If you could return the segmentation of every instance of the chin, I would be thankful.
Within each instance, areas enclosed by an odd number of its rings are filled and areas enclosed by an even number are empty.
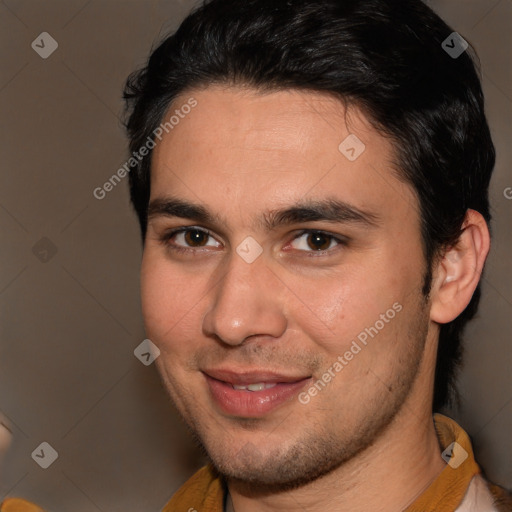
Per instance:
[[[253,494],[256,490],[263,493],[289,490],[300,487],[318,479],[334,470],[355,454],[348,450],[332,450],[332,440],[326,442],[314,443],[305,440],[284,447],[283,442],[273,446],[265,445],[264,449],[256,444],[249,441],[238,450],[229,449],[221,452],[217,443],[211,450],[206,450],[214,468],[231,483],[236,485],[242,489],[246,486]],[[304,448],[309,445],[309,449]]]

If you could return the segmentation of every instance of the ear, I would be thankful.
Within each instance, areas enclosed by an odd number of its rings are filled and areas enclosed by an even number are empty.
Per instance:
[[[450,322],[462,313],[469,303],[479,282],[490,247],[490,236],[486,221],[481,214],[473,210],[468,210],[462,227],[463,232],[455,246],[448,249],[437,263],[433,273],[434,277],[431,293],[431,301],[430,320],[442,324]]]

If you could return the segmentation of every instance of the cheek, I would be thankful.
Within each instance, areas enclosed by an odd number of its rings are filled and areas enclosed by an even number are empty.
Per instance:
[[[165,259],[157,257],[149,251],[144,254],[141,269],[141,292],[142,310],[146,333],[151,340],[161,349],[172,350],[172,340],[183,338],[184,334],[193,329],[194,317],[198,314],[201,298],[204,294],[203,289],[199,290],[197,279],[175,270]]]
[[[310,338],[322,343],[327,350],[342,350],[345,344],[349,344],[356,335],[379,319],[379,315],[389,309],[400,295],[400,283],[385,273],[381,272],[378,266],[344,265],[342,269],[324,276],[297,280],[291,287],[290,301],[288,309],[293,320],[297,322],[299,330],[308,333]]]
[[[143,256],[141,268],[141,293],[142,311],[147,331],[153,330],[158,322],[165,321],[166,316],[162,316],[162,312],[166,309],[169,296],[162,291],[167,287],[161,283],[163,275],[162,269],[151,255],[150,251],[146,249]]]
[[[369,256],[364,265],[360,258],[356,261],[345,264],[340,270],[326,275],[298,279],[290,286],[294,293],[289,294],[288,315],[296,330],[305,333],[330,359],[334,358],[350,349],[354,340],[371,341],[372,348],[363,350],[367,353],[363,358],[370,357],[373,352],[381,357],[383,353],[397,343],[398,333],[403,327],[402,323],[407,315],[402,310],[407,311],[409,303],[418,295],[421,284],[418,260],[404,261],[403,255],[396,250],[391,249]]]

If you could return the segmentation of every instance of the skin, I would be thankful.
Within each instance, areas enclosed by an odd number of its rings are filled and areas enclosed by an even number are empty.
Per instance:
[[[11,431],[9,429],[6,425],[7,421],[0,412],[0,457],[2,457],[8,449],[10,445],[12,437]]]
[[[216,466],[226,477],[234,509],[238,512],[285,510],[394,511],[406,508],[444,468],[432,420],[431,405],[439,324],[452,320],[466,307],[477,284],[489,246],[488,230],[481,215],[469,210],[460,243],[436,262],[429,301],[421,293],[426,266],[422,250],[418,201],[411,187],[398,179],[393,166],[394,150],[389,140],[376,131],[361,111],[320,93],[284,91],[263,94],[250,88],[213,86],[190,92],[175,100],[170,111],[194,97],[198,105],[159,142],[153,153],[150,202],[170,196],[205,206],[221,220],[203,225],[188,219],[153,214],[149,220],[141,271],[142,303],[147,335],[162,351],[156,362],[165,386],[183,417]],[[234,417],[219,409],[210,394],[201,370],[214,367],[259,368],[318,380],[347,351],[358,334],[374,324],[395,302],[403,307],[331,381],[306,404],[293,399],[259,418]],[[374,215],[375,225],[350,222],[307,221],[266,230],[257,220],[265,213],[305,199],[318,200],[335,198]],[[349,161],[337,147],[351,133],[365,143],[365,151],[354,161]],[[248,264],[235,250],[250,235],[264,250],[254,262]],[[164,239],[168,230],[185,226],[210,230],[211,237],[186,238],[183,234]],[[320,230],[347,241],[343,245],[328,237],[315,245],[312,234],[299,234],[302,229]],[[190,249],[182,254],[171,249],[176,246]],[[324,240],[325,253],[317,253]]]

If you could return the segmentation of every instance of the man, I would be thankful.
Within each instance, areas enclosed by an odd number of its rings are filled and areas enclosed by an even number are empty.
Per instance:
[[[452,401],[464,326],[475,314],[480,294],[479,283],[489,248],[488,186],[494,164],[494,150],[484,113],[481,86],[464,41],[419,0],[213,0],[196,11],[153,53],[147,67],[130,78],[125,95],[129,108],[131,197],[139,218],[143,237],[142,294],[146,331],[161,355],[155,360],[165,385],[188,426],[211,460],[176,493],[164,511],[241,512],[284,510],[458,512],[512,510],[511,494],[483,479],[463,428],[437,412]],[[1,511],[24,512],[41,509],[20,500],[8,499]]]
[[[147,334],[159,351],[156,363],[176,407],[211,461],[180,489],[163,510],[252,512],[281,510],[336,511],[483,511],[512,510],[510,493],[485,481],[473,456],[469,437],[452,419],[437,413],[453,399],[463,328],[476,312],[480,294],[479,283],[490,245],[488,190],[495,154],[484,112],[482,91],[466,42],[419,0],[211,0],[195,11],[151,54],[147,67],[131,76],[124,91],[129,113],[131,198],[140,221],[144,250],[141,276],[143,312]]]

